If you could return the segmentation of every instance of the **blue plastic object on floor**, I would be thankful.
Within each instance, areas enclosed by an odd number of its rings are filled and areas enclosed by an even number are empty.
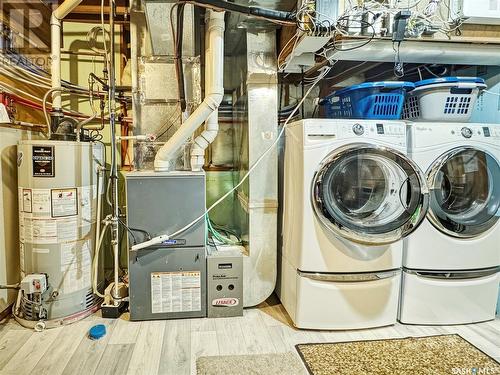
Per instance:
[[[319,101],[321,105],[325,105],[325,113],[327,118],[359,119],[395,120],[401,118],[402,111],[406,93],[414,89],[415,85],[410,82],[385,81],[381,82],[369,82],[351,86],[335,92]]]
[[[106,335],[106,326],[103,324],[97,324],[99,325],[94,325],[89,331],[89,335],[88,333],[89,338],[93,340],[97,340],[101,338]]]

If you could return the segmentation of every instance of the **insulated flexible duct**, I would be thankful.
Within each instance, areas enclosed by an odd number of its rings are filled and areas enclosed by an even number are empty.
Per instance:
[[[290,12],[268,9],[252,6],[246,6],[222,0],[188,0],[184,2],[193,3],[202,7],[209,8],[217,10],[235,12],[269,20],[269,21],[294,25],[296,24],[294,13]]]

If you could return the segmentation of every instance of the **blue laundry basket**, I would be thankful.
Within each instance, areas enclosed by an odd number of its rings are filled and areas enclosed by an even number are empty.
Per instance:
[[[384,81],[386,82],[369,82],[345,88],[335,92],[328,96],[320,100],[319,104],[325,106],[325,114],[327,118],[360,119],[374,119],[387,120],[400,119],[407,92],[412,90],[416,87],[410,82]]]

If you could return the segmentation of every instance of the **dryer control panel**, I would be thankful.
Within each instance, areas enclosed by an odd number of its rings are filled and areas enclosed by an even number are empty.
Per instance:
[[[500,143],[500,125],[495,124],[467,123],[450,123],[416,122],[409,124],[409,138],[410,142],[409,147],[416,148],[442,146],[453,143],[462,144],[469,144],[473,142],[477,142],[494,145],[498,147]]]
[[[476,138],[500,138],[500,126],[496,125],[465,124],[461,124],[450,129],[450,135],[457,138],[467,139]]]

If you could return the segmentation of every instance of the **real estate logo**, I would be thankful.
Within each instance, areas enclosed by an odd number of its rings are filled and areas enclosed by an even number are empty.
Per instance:
[[[457,375],[486,375],[499,374],[499,373],[495,368],[485,367],[471,367],[459,368],[457,367],[452,369],[452,374]]]
[[[50,64],[49,58],[50,48],[50,21],[53,10],[56,9],[58,2],[55,0],[0,0],[0,49],[4,59],[8,59],[11,64],[26,64],[30,63],[42,68],[47,68]]]

